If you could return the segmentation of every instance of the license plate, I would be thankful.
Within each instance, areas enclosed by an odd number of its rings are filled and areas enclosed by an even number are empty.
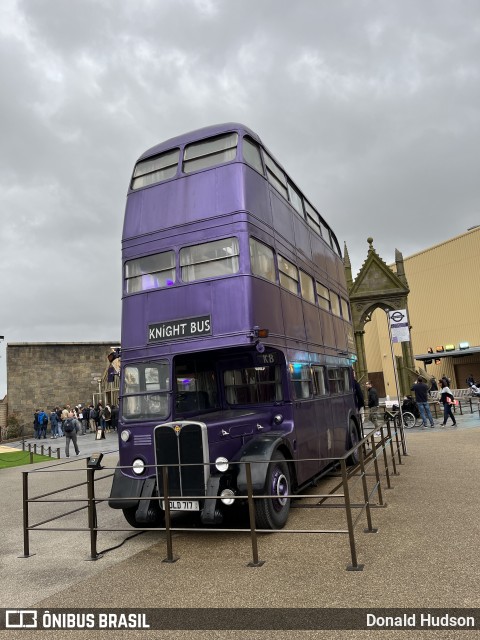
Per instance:
[[[199,511],[199,502],[195,500],[169,500],[170,510],[177,511]],[[164,501],[160,501],[160,505],[163,510],[164,508]]]

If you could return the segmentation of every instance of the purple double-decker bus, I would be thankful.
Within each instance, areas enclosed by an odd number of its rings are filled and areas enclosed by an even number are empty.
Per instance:
[[[353,332],[340,247],[332,230],[253,131],[237,122],[208,127],[171,139],[146,151],[135,164],[128,194],[123,233],[123,298],[121,344],[121,378],[119,427],[119,467],[115,473],[109,504],[122,510],[129,524],[140,527],[161,526],[164,514],[162,466],[168,465],[168,495],[171,509],[196,513],[204,524],[220,523],[227,509],[236,509],[247,489],[245,462],[251,462],[253,489],[256,494],[275,497],[254,499],[258,529],[283,528],[289,514],[291,495],[325,471],[327,462],[321,459],[341,456],[359,441],[360,429],[352,392]]]

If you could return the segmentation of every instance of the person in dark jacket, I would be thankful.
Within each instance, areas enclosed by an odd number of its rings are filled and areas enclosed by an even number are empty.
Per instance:
[[[444,407],[444,415],[443,422],[441,426],[445,428],[449,416],[452,420],[453,426],[457,426],[456,420],[452,411],[452,405],[454,401],[454,397],[449,387],[442,378],[440,381],[441,389],[441,401]]]
[[[420,412],[420,415],[422,419],[423,429],[427,429],[427,418],[429,419],[431,429],[435,426],[432,414],[429,405],[428,399],[429,389],[423,377],[419,376],[415,384],[410,388],[415,394],[415,399]]]
[[[374,426],[376,430],[380,428],[378,412],[379,408],[379,400],[377,391],[369,381],[367,381],[366,386],[368,393],[368,405],[370,412],[370,420]]]

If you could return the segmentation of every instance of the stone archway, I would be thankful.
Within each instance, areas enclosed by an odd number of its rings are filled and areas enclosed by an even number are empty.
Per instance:
[[[368,374],[364,340],[365,326],[371,319],[372,313],[379,308],[386,312],[399,309],[408,309],[407,301],[409,289],[404,269],[403,257],[399,250],[395,250],[396,273],[380,257],[373,248],[373,237],[366,240],[369,244],[367,257],[360,270],[355,280],[353,280],[351,265],[346,244],[344,254],[344,263],[351,308],[357,355],[356,374],[359,381],[366,381]],[[414,360],[411,342],[402,342],[402,357],[396,361],[401,394],[405,395],[410,389],[415,373]]]

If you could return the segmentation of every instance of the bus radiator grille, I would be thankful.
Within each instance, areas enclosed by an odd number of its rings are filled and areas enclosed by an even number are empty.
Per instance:
[[[168,492],[170,497],[183,496],[194,496],[205,495],[205,474],[202,432],[201,426],[196,424],[185,424],[177,434],[172,426],[160,426],[155,431],[155,441],[157,465],[176,465],[180,464],[196,466],[168,467],[169,483]],[[160,495],[164,495],[162,472],[160,467],[157,471],[158,476],[157,480],[160,491]]]

